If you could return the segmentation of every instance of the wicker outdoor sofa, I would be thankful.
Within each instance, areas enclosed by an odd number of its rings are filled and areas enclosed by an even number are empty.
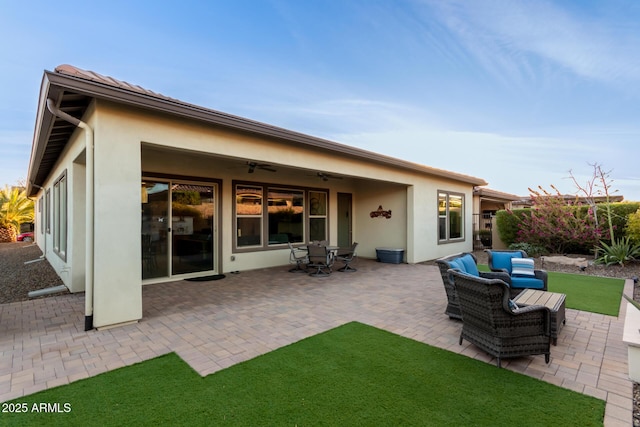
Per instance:
[[[496,364],[500,368],[502,359],[507,358],[544,354],[546,363],[549,363],[551,339],[550,334],[550,310],[543,306],[535,305],[524,307],[512,306],[510,301],[509,286],[501,279],[486,279],[451,269],[448,272],[456,290],[462,319],[462,327],[459,344],[465,339],[498,359]]]
[[[471,253],[458,253],[435,260],[438,266],[441,274],[448,302],[445,312],[451,319],[462,319],[458,300],[454,285],[448,273],[448,269],[456,268],[464,272],[480,277],[490,279],[500,279],[510,284],[510,278],[508,273],[504,272],[480,272],[477,268],[477,258]],[[515,294],[510,296],[515,297]]]

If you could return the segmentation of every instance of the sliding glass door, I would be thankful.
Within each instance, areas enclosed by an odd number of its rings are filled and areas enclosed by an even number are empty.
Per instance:
[[[213,235],[215,214],[214,187],[210,186],[190,184],[174,184],[171,191],[172,209],[172,259],[171,266],[173,275],[209,271],[214,270],[214,244]]]
[[[194,275],[205,272],[216,273],[216,225],[217,193],[215,184],[204,184],[181,181],[146,180],[142,181],[142,279],[148,279],[186,275]]]
[[[169,276],[168,261],[168,236],[170,231],[169,214],[169,184],[165,182],[147,181],[146,179],[142,184],[142,279],[149,279]]]

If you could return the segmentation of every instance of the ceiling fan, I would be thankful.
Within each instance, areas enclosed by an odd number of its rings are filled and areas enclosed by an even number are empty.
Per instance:
[[[249,161],[245,163],[248,167],[248,173],[253,173],[257,169],[263,170],[271,172],[275,172],[277,171],[270,166],[272,165],[266,164],[262,164],[255,162],[251,162]]]
[[[342,179],[342,177],[323,172],[317,172],[317,176],[321,178],[323,181],[327,181],[330,179]]]

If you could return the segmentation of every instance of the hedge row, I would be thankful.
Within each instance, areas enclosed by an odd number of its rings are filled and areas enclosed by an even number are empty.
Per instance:
[[[516,209],[509,211],[498,211],[496,215],[496,224],[499,235],[502,241],[508,246],[517,242],[517,235],[522,218],[525,215],[530,216],[532,209]],[[611,209],[612,222],[614,226],[614,235],[617,240],[627,235],[626,234],[628,217],[640,209],[640,202],[610,203]],[[607,209],[605,204],[599,204],[596,211],[599,223],[608,229]],[[586,214],[588,206],[568,206],[567,209],[573,209],[577,215],[582,216]],[[587,252],[593,248],[576,248],[581,249]]]

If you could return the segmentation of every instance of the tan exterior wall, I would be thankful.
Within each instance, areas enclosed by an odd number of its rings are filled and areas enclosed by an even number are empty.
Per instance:
[[[137,135],[129,126],[125,126],[121,117],[98,102],[94,126],[95,138],[94,147],[95,194],[94,211],[94,324],[97,327],[140,319],[142,316],[141,259],[140,184],[141,180],[140,163],[140,147],[136,140]]]
[[[36,231],[36,242],[51,265],[71,292],[81,292],[85,290],[84,225],[84,168],[79,166],[74,161],[83,155],[85,147],[85,137],[82,130],[77,129],[74,133],[47,180],[36,196],[38,200],[42,200],[43,207],[42,219],[39,215],[37,220],[41,220],[42,224],[38,224]],[[66,172],[67,188],[67,250],[64,258],[54,250],[53,235],[53,202],[54,183]],[[47,232],[46,228],[47,215],[52,226]],[[45,195],[48,190],[50,199],[47,207]],[[82,216],[78,216],[81,211]]]
[[[219,213],[220,259],[219,272],[239,271],[288,264],[289,249],[234,252],[233,181],[239,181],[322,189],[329,191],[329,243],[336,244],[338,236],[337,217],[337,193],[352,194],[354,240],[359,242],[358,256],[376,258],[375,247],[397,247],[405,250],[405,261],[413,263],[434,259],[448,254],[472,249],[472,185],[447,180],[312,149],[203,125],[199,123],[122,107],[105,101],[97,101],[84,118],[94,129],[95,142],[94,283],[94,326],[99,327],[140,319],[142,315],[141,227],[140,184],[144,173],[194,177],[202,182],[219,182],[220,204]],[[46,185],[47,189],[65,168],[68,174],[69,226],[68,257],[65,263],[51,253],[50,240],[38,239],[38,243],[72,292],[84,290],[85,236],[85,192],[84,134],[77,130]],[[465,241],[446,244],[438,243],[438,190],[461,193],[465,198]],[[276,165],[277,173],[258,171],[249,175],[244,164],[245,159]],[[390,219],[369,217],[380,205],[393,213]],[[320,180],[312,171],[321,171],[341,175],[343,179]]]

